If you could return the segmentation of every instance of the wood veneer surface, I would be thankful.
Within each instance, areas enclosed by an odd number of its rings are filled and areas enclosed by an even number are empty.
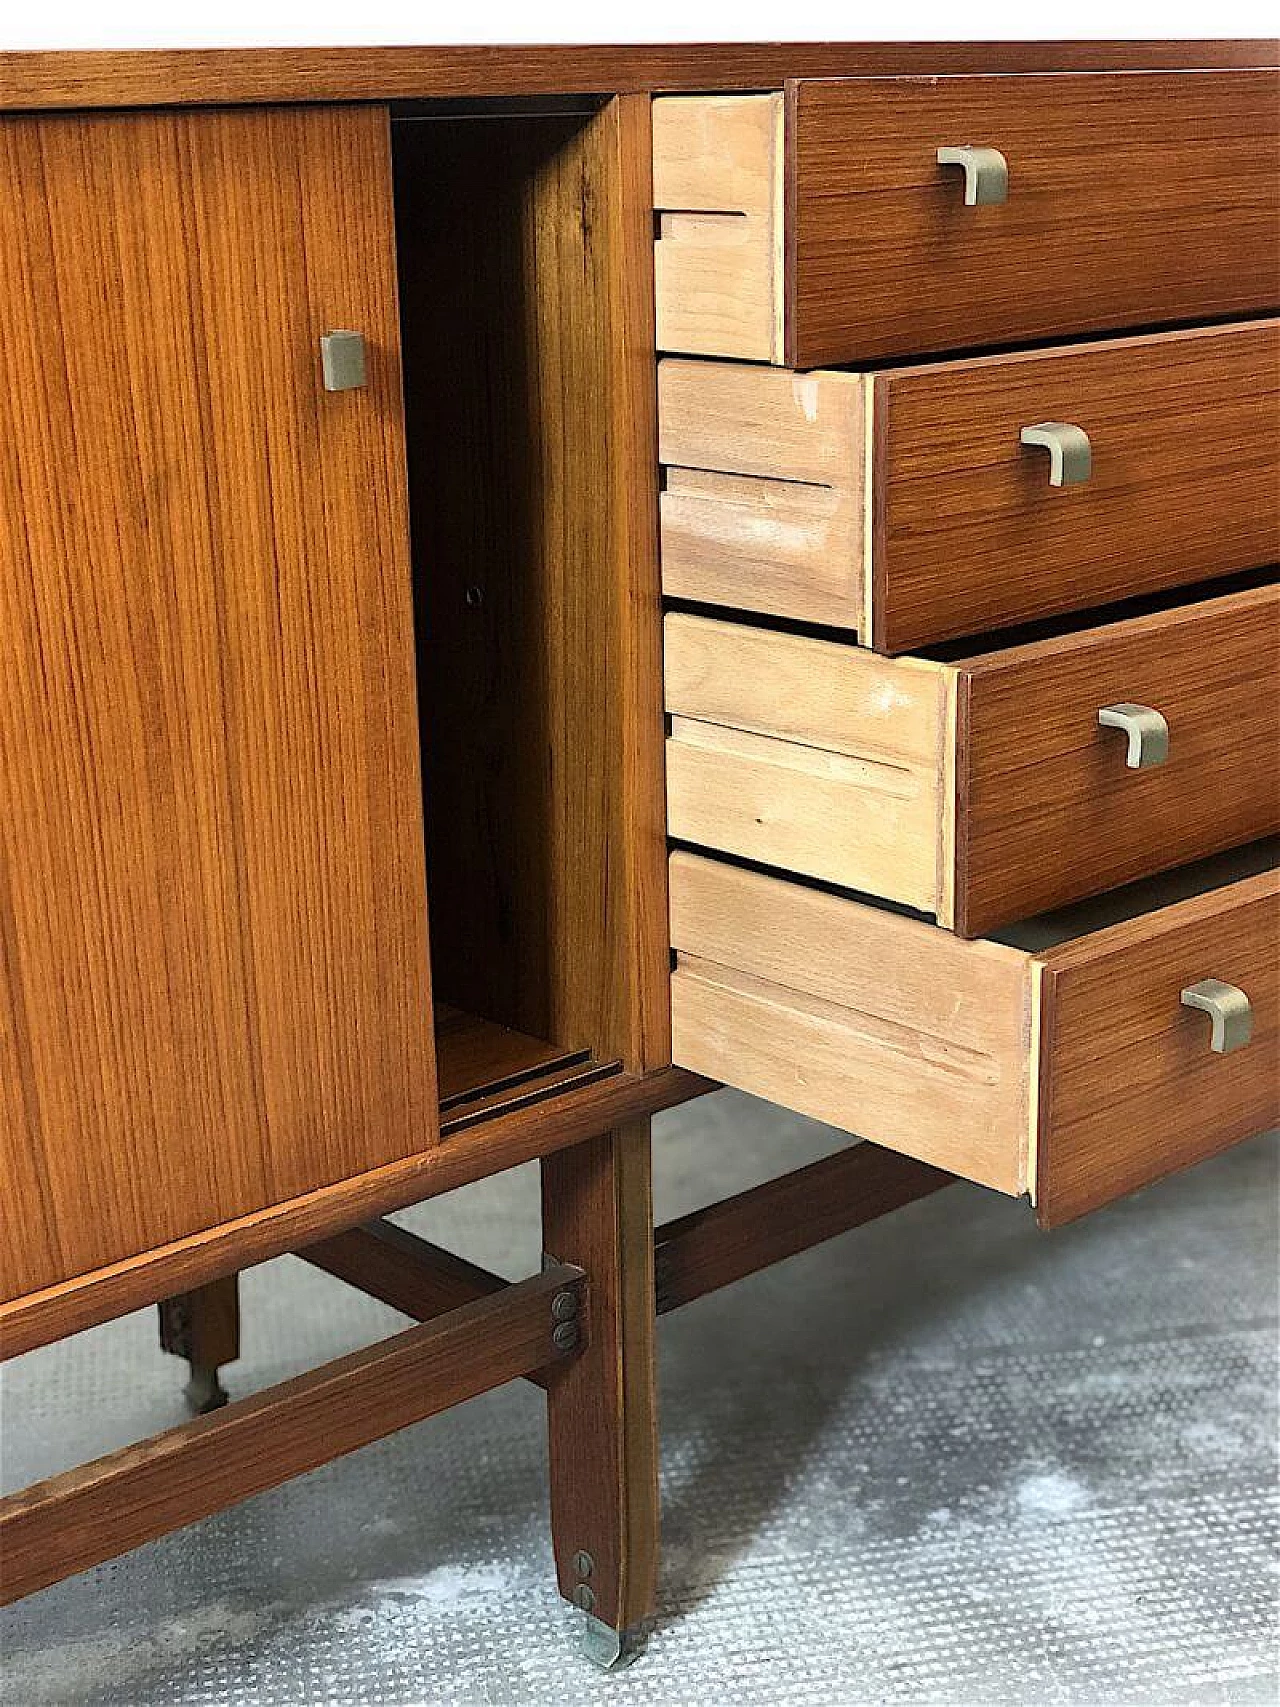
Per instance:
[[[1243,315],[1280,305],[1280,83],[1272,70],[1028,77],[1013,75],[799,81],[788,85],[788,290],[786,360],[795,367],[865,362],[886,356],[1014,343],[1104,329]],[[964,207],[959,174],[936,165],[937,146],[972,142],[998,148],[1009,161],[1009,195],[1004,205]]]
[[[957,704],[956,927],[969,936],[1280,831],[1280,587],[1268,586],[1037,644],[997,651],[960,666]],[[1159,709],[1170,727],[1169,756],[1161,766],[1131,771],[1125,763],[1125,736],[1096,724],[1100,706],[1134,702]]]
[[[1176,1169],[1187,1167],[1272,1125],[1280,1115],[1280,875],[1272,870],[1045,952],[1037,1212],[1043,1226],[1059,1225]],[[1210,1051],[1208,1016],[1180,1006],[1180,989],[1211,976],[1245,990],[1253,1011],[1253,1036],[1245,1047],[1221,1056]]]
[[[67,52],[10,52],[0,54],[0,109],[214,103],[404,99],[718,88],[768,88],[790,77],[816,77],[1115,68],[1275,65],[1280,49],[1275,38],[1195,41],[862,43],[607,45],[485,45]]]
[[[32,1292],[427,1149],[435,1129],[388,148],[386,111],[370,108],[7,119],[0,124],[0,336],[8,374],[0,393],[0,483],[5,572],[0,588],[0,814],[4,883],[0,904],[0,1130],[7,1211],[0,1240],[0,1297]],[[344,326],[363,330],[369,345],[369,385],[342,395],[322,391],[317,335]]]
[[[1269,564],[1280,557],[1280,320],[1263,320],[892,370],[873,379],[873,467],[870,626],[877,650],[897,652]],[[1047,420],[1077,423],[1091,438],[1093,468],[1086,483],[1051,489],[1046,454],[1020,444],[1020,427]]]

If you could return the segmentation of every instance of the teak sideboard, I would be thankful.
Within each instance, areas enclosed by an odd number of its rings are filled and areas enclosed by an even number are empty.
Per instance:
[[[517,1376],[546,1387],[557,1575],[604,1664],[628,1657],[653,1610],[658,1536],[653,1360],[654,1316],[962,1177],[1031,1201],[1043,1226],[1062,1224],[1280,1119],[1280,773],[1280,54],[1274,41],[0,54],[0,468],[3,480],[0,867],[4,1354],[9,1357],[146,1305],[159,1305],[162,1344],[191,1364],[192,1422],[14,1495],[0,1505],[4,1597],[24,1595]],[[725,1082],[849,1131],[849,1149],[654,1232],[648,1117]],[[403,1334],[231,1404],[218,1374],[238,1353],[237,1271],[292,1252],[411,1317]],[[386,1221],[388,1213],[536,1157],[543,1168],[543,1271],[512,1285]]]

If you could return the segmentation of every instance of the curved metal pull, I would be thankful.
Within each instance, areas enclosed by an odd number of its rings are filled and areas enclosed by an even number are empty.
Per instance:
[[[364,386],[366,379],[365,339],[360,332],[336,330],[321,335],[320,341],[323,381],[326,390],[335,392]]]
[[[1086,432],[1077,425],[1064,422],[1046,421],[1022,427],[1019,438],[1023,445],[1048,449],[1050,460],[1049,485],[1059,487],[1083,483],[1090,479],[1092,458],[1090,441]]]
[[[964,173],[964,202],[966,206],[1003,204],[1007,201],[1009,177],[1007,160],[999,150],[988,147],[964,145],[951,147],[939,147],[935,153],[939,166],[960,166]]]
[[[1210,1047],[1212,1051],[1221,1054],[1229,1053],[1248,1044],[1252,1034],[1252,1010],[1250,1000],[1242,989],[1210,977],[1183,989],[1180,997],[1182,1005],[1208,1013],[1211,1019]]]
[[[1133,769],[1153,768],[1166,762],[1169,751],[1169,728],[1166,718],[1154,708],[1134,703],[1117,703],[1100,708],[1097,719],[1099,726],[1123,730],[1127,737],[1126,766]]]

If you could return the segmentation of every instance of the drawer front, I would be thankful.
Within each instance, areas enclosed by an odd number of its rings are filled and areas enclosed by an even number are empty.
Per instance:
[[[659,367],[660,453],[666,470],[661,515],[664,590],[674,596],[855,630],[879,651],[893,653],[1259,566],[1280,558],[1280,322],[1273,320],[949,363],[860,376],[670,359]],[[1066,458],[1055,486],[1054,435],[1035,431],[1045,422],[1077,427],[1088,442],[1088,464]]]
[[[955,927],[967,936],[1280,831],[1280,588],[1269,586],[976,659],[958,667],[955,716]],[[1118,705],[1140,705],[1157,712],[1167,725],[1167,757],[1160,757],[1159,730],[1133,754],[1125,725],[1135,726],[1134,713],[1120,714],[1121,726],[1099,723],[1099,711]]]
[[[909,905],[970,936],[1280,831],[1280,688],[1276,665],[1280,628],[1280,588],[1272,585],[947,665],[914,658],[884,659],[859,647],[680,613],[667,617],[665,655],[668,827],[676,839]]]
[[[1037,1173],[1039,1218],[1044,1226],[1061,1223],[1280,1122],[1280,880],[1271,872],[1065,945],[1045,955]],[[1211,1049],[1211,1017],[1181,1001],[1181,991],[1212,978],[1246,993],[1253,1031],[1247,1044],[1224,1054]]]
[[[1280,554],[1280,326],[1275,320],[882,374],[873,381],[871,465],[874,485],[865,625],[876,648],[890,653],[1173,587],[1274,561]],[[1063,464],[1063,485],[1053,486],[1051,449],[1022,441],[1022,431],[1047,422],[1079,427],[1090,444],[1088,471]]]
[[[796,211],[788,240],[786,360],[798,368],[1053,337],[1073,332],[1239,315],[1280,305],[1280,95],[1274,70],[1261,71],[804,81],[792,86],[787,117],[788,205]],[[937,163],[937,150],[966,145],[998,150],[1008,164],[1007,200],[967,207],[962,169]]]
[[[1239,858],[1128,892],[1118,922],[1097,927],[1100,909],[1071,909],[1031,927],[1050,947],[991,940],[966,942],[917,919],[686,853],[671,859],[673,1053],[678,1064],[1012,1195],[1030,1191],[1045,1226],[1065,1221],[1280,1122],[1280,874],[1259,868],[1272,853],[1251,848]],[[1224,1054],[1212,1049],[1212,1017],[1181,998],[1211,978],[1242,991],[1251,1009],[1252,1036]],[[1253,873],[1228,882],[1232,868]]]

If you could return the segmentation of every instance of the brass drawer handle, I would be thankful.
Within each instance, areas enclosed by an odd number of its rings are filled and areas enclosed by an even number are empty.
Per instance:
[[[1169,726],[1164,716],[1152,707],[1131,703],[1117,703],[1100,708],[1096,718],[1100,727],[1121,729],[1127,735],[1126,766],[1133,769],[1152,768],[1166,763],[1169,750]]]
[[[1248,1045],[1252,1034],[1252,1010],[1250,1000],[1242,989],[1210,977],[1183,989],[1180,998],[1183,1005],[1209,1014],[1211,1019],[1210,1049],[1222,1055]]]
[[[997,205],[1007,202],[1009,177],[1007,160],[999,150],[988,147],[965,145],[950,147],[939,147],[935,153],[939,166],[959,166],[964,172],[964,206]]]
[[[365,340],[361,333],[345,330],[335,330],[322,335],[320,341],[323,381],[326,390],[334,392],[363,387],[366,382]]]
[[[1090,478],[1092,460],[1091,445],[1087,433],[1078,425],[1064,422],[1044,421],[1021,428],[1020,438],[1022,445],[1046,448],[1050,456],[1049,485],[1059,487],[1084,483]]]

